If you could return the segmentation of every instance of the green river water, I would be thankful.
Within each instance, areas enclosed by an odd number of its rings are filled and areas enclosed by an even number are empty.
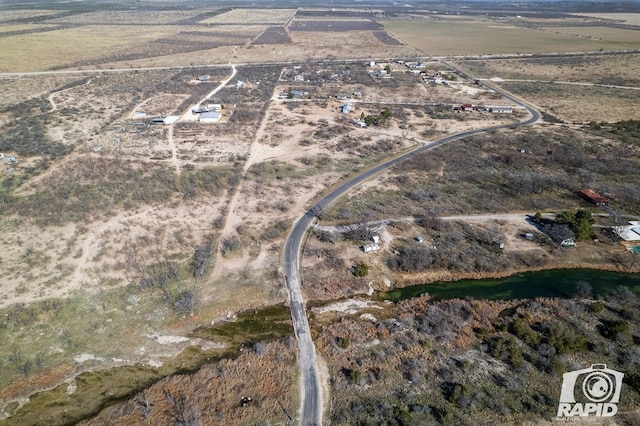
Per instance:
[[[640,294],[640,274],[627,274],[615,272],[586,269],[557,269],[517,274],[505,278],[476,280],[463,280],[451,282],[438,282],[397,289],[379,295],[380,298],[396,302],[428,293],[436,299],[443,299],[471,297],[477,299],[499,300],[520,299],[530,299],[538,297],[554,297],[567,298],[575,295],[577,283],[582,281],[590,284],[593,290],[594,297],[607,295],[613,292],[620,286],[627,286],[634,294]]]

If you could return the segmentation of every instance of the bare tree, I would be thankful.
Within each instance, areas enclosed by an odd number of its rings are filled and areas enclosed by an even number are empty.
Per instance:
[[[142,410],[145,419],[150,415],[153,408],[153,404],[151,402],[150,403],[148,390],[144,390],[144,391],[139,393],[135,401],[138,403]]]
[[[576,285],[576,290],[575,297],[582,299],[590,299],[593,295],[593,289],[590,283],[589,283],[585,281],[578,281]]]
[[[188,315],[192,316],[194,313],[196,302],[196,297],[193,291],[186,291],[180,295],[174,303],[174,307],[178,313],[184,315]]]
[[[574,234],[570,229],[569,225],[563,224],[557,224],[553,223],[544,227],[544,232],[556,243],[560,243],[565,240],[574,238]]]
[[[199,409],[192,404],[188,402],[183,394],[174,395],[169,391],[165,390],[164,393],[167,400],[170,406],[170,414],[175,421],[175,424],[181,426],[202,426],[203,424],[200,414]]]
[[[207,235],[202,244],[196,248],[192,264],[192,274],[194,278],[200,278],[204,276],[208,269],[210,265],[212,260],[212,256],[214,248],[214,239],[212,235]]]
[[[353,240],[362,241],[366,241],[371,240],[374,234],[373,227],[366,222],[360,222],[355,224],[347,225],[346,228],[345,237]]]

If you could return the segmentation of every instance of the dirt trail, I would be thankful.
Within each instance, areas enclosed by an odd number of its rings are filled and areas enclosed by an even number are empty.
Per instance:
[[[176,148],[174,140],[174,125],[170,125],[168,129],[167,136],[169,144],[172,154],[171,161],[175,168],[176,176],[180,176],[181,170],[179,161],[178,161]]]
[[[80,86],[75,86],[64,89],[57,91],[52,92],[48,97],[48,100],[51,105],[51,109],[48,111],[49,113],[53,112],[57,110],[57,105],[54,100],[54,97],[64,92],[69,90],[76,89],[79,87],[85,86],[90,84],[91,83],[93,79],[89,79],[88,81]]]
[[[236,66],[234,64],[230,64],[232,69],[232,73],[228,78],[224,80],[215,88],[196,104],[188,108],[182,115],[180,121],[188,121],[192,122],[194,121],[198,121],[198,115],[193,113],[192,110],[205,102],[209,100],[217,93],[222,89],[236,76],[237,72]]]

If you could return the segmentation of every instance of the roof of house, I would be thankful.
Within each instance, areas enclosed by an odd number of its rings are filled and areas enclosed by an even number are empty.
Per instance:
[[[626,241],[640,241],[640,222],[639,221],[629,222],[630,224],[615,230],[620,238]]]
[[[594,191],[590,189],[582,189],[580,192],[581,195],[591,201],[595,203],[600,203],[604,204],[608,203],[608,200],[600,195]]]
[[[222,118],[222,114],[218,112],[207,112],[200,115],[200,121],[218,121]]]

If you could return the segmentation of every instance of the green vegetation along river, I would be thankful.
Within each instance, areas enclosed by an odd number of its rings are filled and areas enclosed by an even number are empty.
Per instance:
[[[522,299],[530,299],[538,297],[556,297],[567,298],[576,295],[576,287],[579,282],[586,282],[591,286],[594,297],[607,295],[615,291],[621,286],[627,286],[634,294],[640,294],[640,274],[628,274],[616,272],[586,269],[556,269],[518,274],[498,279],[464,280],[452,282],[438,282],[396,289],[379,295],[380,298],[397,302],[428,293],[436,299],[446,299],[471,297],[477,299],[499,300]]]

